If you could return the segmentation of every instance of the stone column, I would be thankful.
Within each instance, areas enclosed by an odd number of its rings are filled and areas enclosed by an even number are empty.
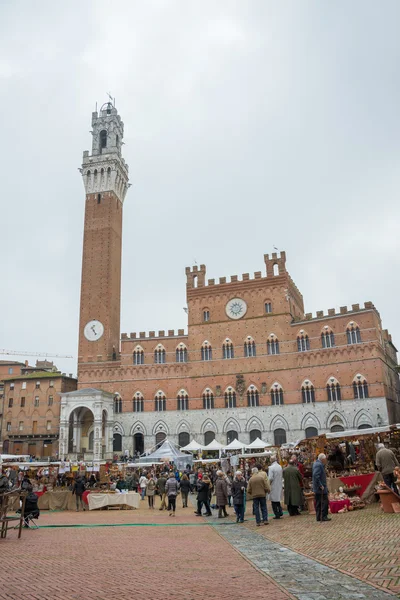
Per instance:
[[[113,429],[114,423],[111,421],[107,421],[105,425],[105,438],[106,454],[105,458],[112,458],[113,456]]]
[[[93,461],[100,461],[102,458],[102,422],[101,418],[96,418],[94,421],[94,433],[93,456]]]
[[[68,452],[68,444],[69,428],[69,424],[67,420],[60,422],[59,445],[59,457],[62,461],[67,456]]]

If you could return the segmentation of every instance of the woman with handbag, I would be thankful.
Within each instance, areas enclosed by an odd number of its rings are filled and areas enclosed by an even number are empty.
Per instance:
[[[179,484],[175,477],[174,473],[170,471],[169,477],[166,483],[165,488],[166,493],[168,500],[168,506],[169,516],[175,517],[176,503],[176,498],[178,494],[179,488]]]

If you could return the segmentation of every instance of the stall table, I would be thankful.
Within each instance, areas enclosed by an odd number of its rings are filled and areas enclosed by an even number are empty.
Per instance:
[[[88,500],[89,510],[94,510],[111,506],[125,506],[129,508],[139,508],[140,502],[140,495],[135,492],[113,493],[99,493],[91,492],[87,497]]]
[[[351,503],[349,499],[345,499],[341,500],[335,500],[329,501],[329,508],[331,513],[334,514],[338,513],[341,510],[346,506],[348,507],[352,504]]]

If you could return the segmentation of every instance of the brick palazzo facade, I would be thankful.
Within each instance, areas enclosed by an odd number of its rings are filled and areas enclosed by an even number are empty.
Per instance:
[[[120,334],[121,233],[123,203],[128,186],[128,168],[121,156],[123,124],[114,107],[108,103],[92,116],[93,142],[91,155],[84,153],[82,172],[86,193],[78,362],[78,391],[62,395],[61,408],[60,454],[82,454],[99,458],[125,449],[131,452],[150,448],[166,436],[182,445],[193,437],[203,444],[214,438],[224,443],[236,437],[246,443],[259,436],[271,443],[280,443],[328,431],[384,425],[400,420],[399,386],[396,351],[388,331],[383,329],[379,313],[371,302],[318,313],[314,316],[304,313],[303,297],[287,271],[285,253],[264,255],[265,271],[207,281],[205,266],[187,268],[188,333],[173,330]]]

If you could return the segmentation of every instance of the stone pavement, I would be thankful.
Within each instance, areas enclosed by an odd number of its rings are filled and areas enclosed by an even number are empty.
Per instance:
[[[310,536],[320,545],[328,535],[334,545],[340,540],[343,547],[352,543],[351,536],[358,533],[357,519],[345,521],[357,513],[335,516],[331,523],[318,525],[308,516],[271,522],[270,526],[256,528],[249,513],[247,525],[236,525],[231,518],[222,520],[196,518],[191,508],[183,510],[179,505],[175,519],[165,512],[147,510],[143,501],[138,511],[42,512],[39,531],[23,531],[22,540],[17,540],[16,531],[11,531],[8,538],[0,541],[2,583],[0,590],[0,600],[82,600],[88,597],[98,600],[113,598],[124,600],[138,595],[155,600],[233,600],[256,599],[287,600],[391,600],[395,596],[302,555],[311,552],[312,543],[306,543]],[[370,535],[370,548],[366,549],[367,533],[363,539],[365,553],[372,557],[374,544],[380,542],[379,523],[386,529],[386,521],[379,518]],[[364,516],[368,523],[381,515],[372,509],[372,517]],[[298,553],[285,547],[298,545]],[[388,532],[399,523],[393,520]],[[358,549],[354,542],[353,551]]]
[[[261,530],[263,535],[267,536],[269,540],[277,542],[291,549],[302,553],[323,563],[385,589],[400,594],[400,514],[384,514],[377,503],[365,509],[344,514],[331,515],[332,519],[330,523],[317,524],[314,517],[306,515],[296,518],[287,518],[277,521],[273,521],[271,525]],[[251,521],[248,526],[254,528]]]

